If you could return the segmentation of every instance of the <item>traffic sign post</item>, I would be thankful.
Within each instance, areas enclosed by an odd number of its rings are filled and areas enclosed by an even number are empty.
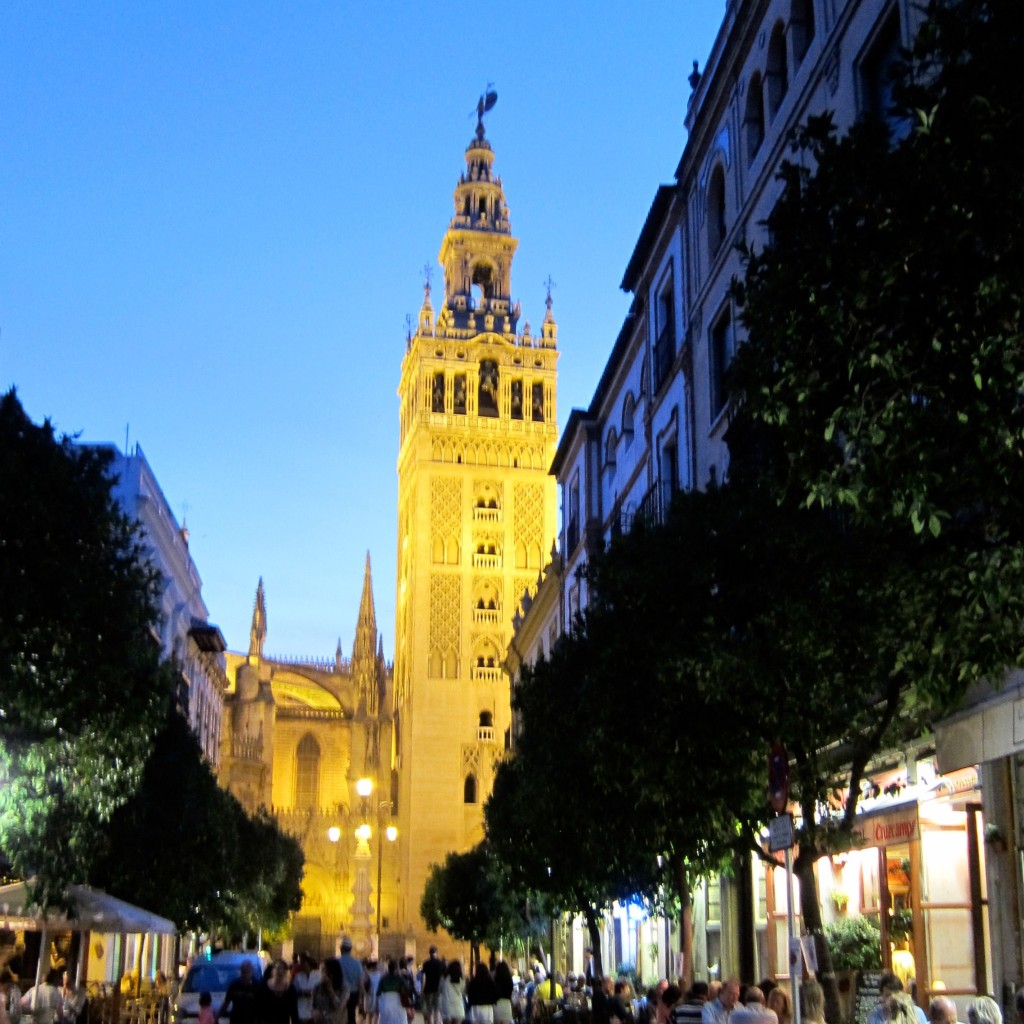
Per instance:
[[[794,956],[794,948],[800,953],[800,940],[795,935],[795,919],[793,905],[793,886],[792,849],[794,845],[794,831],[792,814],[785,813],[789,800],[789,761],[785,747],[777,742],[770,749],[768,761],[768,794],[770,803],[777,816],[769,822],[769,852],[785,851],[788,932],[790,956],[790,974],[793,1009],[793,1024],[801,1024],[801,1012],[799,986],[799,977],[802,972],[802,955]]]
[[[776,742],[772,747],[769,754],[768,771],[768,782],[769,798],[772,808],[777,814],[781,814],[787,807],[789,795],[789,768],[788,755],[784,746]]]

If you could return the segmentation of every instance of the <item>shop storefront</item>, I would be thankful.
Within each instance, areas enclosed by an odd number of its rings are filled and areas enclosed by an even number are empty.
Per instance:
[[[992,992],[992,979],[984,818],[977,770],[973,767],[939,776],[931,758],[914,765],[921,782],[909,786],[899,773],[876,780],[875,796],[866,798],[855,828],[859,838],[853,850],[820,859],[815,866],[824,924],[862,916],[878,925],[882,968],[896,973],[923,1008],[939,991],[954,998],[965,1020],[967,1004],[975,994]],[[786,876],[784,869],[755,863],[755,922],[758,963],[776,981],[789,981]],[[798,887],[794,884],[794,911],[798,932],[801,928]]]

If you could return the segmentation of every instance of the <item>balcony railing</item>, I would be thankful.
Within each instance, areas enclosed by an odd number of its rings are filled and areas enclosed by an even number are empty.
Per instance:
[[[497,569],[501,567],[501,556],[497,554],[483,553],[478,552],[473,554],[472,561],[474,568],[489,569]]]
[[[492,508],[474,507],[473,512],[474,521],[479,522],[498,523],[501,519],[501,510],[497,508]]]
[[[481,625],[497,625],[500,621],[500,613],[497,609],[483,608],[474,608],[474,623]]]
[[[478,742],[482,743],[493,744],[494,742],[494,730],[493,726],[478,726]]]
[[[474,681],[489,682],[499,682],[501,675],[501,669],[497,667],[483,666],[472,666],[471,672],[471,676]]]

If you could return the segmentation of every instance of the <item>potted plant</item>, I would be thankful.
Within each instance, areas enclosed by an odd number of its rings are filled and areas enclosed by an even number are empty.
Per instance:
[[[856,989],[855,976],[858,971],[877,970],[882,966],[880,931],[877,919],[860,915],[844,916],[825,926],[824,934],[832,955],[839,990],[843,1019],[850,1020],[853,996]]]
[[[876,919],[858,915],[838,919],[825,927],[824,932],[831,951],[835,970],[851,972],[880,969],[882,964],[880,934],[879,926]]]

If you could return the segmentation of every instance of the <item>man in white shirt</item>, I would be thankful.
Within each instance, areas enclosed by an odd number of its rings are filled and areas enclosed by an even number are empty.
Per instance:
[[[739,998],[740,986],[738,979],[733,978],[724,982],[718,997],[704,1005],[701,1016],[702,1024],[728,1024]]]
[[[867,1019],[867,1024],[888,1024],[888,1003],[892,995],[903,991],[903,983],[897,975],[891,972],[884,972],[879,982],[879,991],[881,998],[881,1003],[872,1010]],[[919,1024],[929,1024],[924,1012],[915,1002],[914,1009]]]
[[[299,968],[294,977],[292,982],[295,989],[297,1000],[297,1014],[300,1024],[307,1024],[311,1022],[313,1013],[312,1002],[312,993],[321,980],[321,975],[314,960],[310,954],[303,952],[299,959]]]

